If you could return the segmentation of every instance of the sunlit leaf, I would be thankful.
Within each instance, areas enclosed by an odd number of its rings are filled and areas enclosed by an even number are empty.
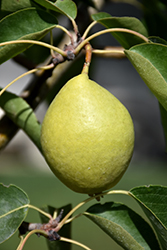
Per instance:
[[[102,19],[109,18],[110,21],[110,17],[111,18],[113,17],[109,14],[105,12],[99,12],[95,14],[92,14],[91,16],[94,21],[99,21],[100,23],[101,19],[103,21]]]
[[[70,0],[66,0],[60,1],[62,0],[58,0],[55,2],[55,6],[61,11],[61,13],[65,14],[73,19],[75,19],[77,14],[77,10],[76,6],[74,2]]]
[[[143,44],[132,47],[130,50],[126,50],[125,53],[128,58],[136,69],[139,74],[141,77],[164,108],[166,111],[167,109],[167,56],[167,45],[149,43],[147,44]]]
[[[90,219],[94,222],[105,232],[120,245],[123,249],[128,250],[158,250],[160,249],[157,241],[153,231],[149,225],[145,220],[132,210],[126,206],[122,204],[118,203],[109,202],[104,204],[98,204],[94,205],[87,210],[84,214]]]
[[[0,106],[6,113],[9,118],[24,131],[35,144],[38,148],[41,151],[40,136],[41,127],[33,111],[26,101],[16,95],[12,93],[6,92],[4,92],[0,98]]]
[[[52,1],[44,0],[34,0],[35,2],[48,9],[51,10],[55,11],[67,16],[71,19],[75,19],[77,14],[77,9],[75,3],[71,0],[58,0],[54,3],[50,2]]]
[[[123,28],[127,29],[132,30],[141,34],[146,37],[148,36],[147,31],[143,24],[141,23],[139,19],[132,17],[112,17],[107,13],[102,13],[104,12],[100,13],[99,13],[92,15],[93,20],[94,20],[100,23],[107,28]],[[111,34],[113,35],[124,48],[128,49],[133,46],[144,42],[144,40],[137,36],[132,34],[121,32],[112,32]]]
[[[166,217],[167,211],[166,209],[167,205],[167,187],[161,186],[155,186],[151,185],[149,186],[143,186],[134,188],[130,190],[130,191],[132,195],[138,202],[149,219],[153,226],[158,236],[162,249],[165,250],[167,249],[167,215]]]
[[[40,39],[56,26],[57,22],[57,19],[52,15],[42,10],[38,10],[34,8],[30,8],[26,9],[20,10],[12,14],[7,16],[0,21],[0,43],[8,41],[23,39],[39,40]],[[32,45],[30,44],[14,44],[12,45],[7,45],[0,48],[0,64],[22,52]]]
[[[0,243],[4,242],[6,240],[14,234],[27,215],[28,209],[29,200],[28,197],[24,191],[17,187],[13,185],[7,186],[2,185],[4,184],[0,184]]]
[[[167,153],[167,110],[165,110],[165,109],[161,104],[160,102],[159,104],[160,111],[161,117],[161,122],[163,127],[165,140],[166,145],[166,149],[165,149]],[[162,45],[167,45],[167,41],[159,37],[156,37],[152,36],[154,37],[149,37],[149,40],[155,43],[164,44]]]

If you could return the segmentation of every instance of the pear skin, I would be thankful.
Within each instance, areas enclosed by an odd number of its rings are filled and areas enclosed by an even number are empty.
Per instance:
[[[41,137],[41,143],[44,156],[49,166],[55,175],[68,187],[74,191],[81,193],[92,194],[100,193],[111,188],[117,184],[125,172],[130,162],[133,153],[134,143],[134,126],[130,114],[122,103],[108,91],[90,79],[86,73],[82,73],[68,81],[59,92],[51,104],[47,111],[42,124]]]

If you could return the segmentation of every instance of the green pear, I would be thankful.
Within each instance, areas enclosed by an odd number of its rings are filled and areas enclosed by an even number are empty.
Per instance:
[[[100,193],[105,190],[109,189],[118,183],[129,165],[132,156],[134,145],[134,129],[131,117],[124,105],[108,91],[90,79],[86,73],[82,73],[67,82],[54,99],[47,111],[42,124],[41,137],[41,144],[46,161],[53,172],[65,185],[74,191],[81,193],[94,194]]]

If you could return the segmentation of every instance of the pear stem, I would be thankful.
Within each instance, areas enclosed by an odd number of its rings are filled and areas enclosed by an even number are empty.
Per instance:
[[[82,71],[82,73],[88,74],[89,68],[91,62],[92,54],[92,45],[91,47],[90,43],[87,43],[85,46],[86,53],[85,57],[85,61]]]

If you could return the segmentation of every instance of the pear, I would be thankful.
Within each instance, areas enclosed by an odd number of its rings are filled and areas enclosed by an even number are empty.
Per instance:
[[[132,156],[134,145],[134,129],[132,120],[130,114],[122,103],[108,91],[90,79],[86,73],[82,73],[67,82],[59,92],[51,104],[47,111],[42,124],[41,137],[41,143],[44,155],[49,166],[55,175],[68,187],[74,191],[81,193],[91,194],[89,195],[100,193],[105,190],[109,189],[116,185],[123,175],[129,164]]]

